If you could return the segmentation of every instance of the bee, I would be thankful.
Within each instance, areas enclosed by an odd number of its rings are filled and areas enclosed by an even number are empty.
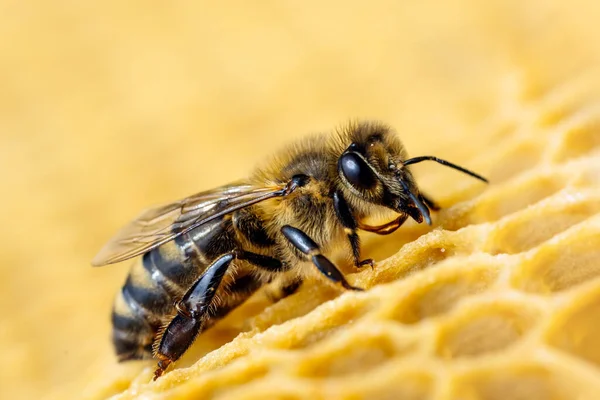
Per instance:
[[[377,122],[358,122],[346,125],[330,135],[316,135],[299,141],[273,157],[244,180],[199,193],[176,202],[147,210],[127,225],[112,238],[92,261],[95,266],[117,263],[137,256],[143,256],[133,266],[114,304],[112,314],[112,339],[119,361],[156,357],[158,361],[154,379],[162,375],[167,368],[184,354],[199,334],[240,304],[264,285],[276,279],[281,286],[283,295],[293,293],[307,275],[318,272],[325,278],[347,290],[363,290],[350,284],[332,261],[326,255],[334,246],[344,245],[351,253],[354,267],[373,266],[373,259],[361,259],[359,230],[384,235],[395,232],[408,218],[431,225],[430,211],[440,208],[419,190],[409,166],[424,161],[434,161],[486,182],[485,178],[464,168],[433,156],[408,157],[403,145],[391,128]],[[393,221],[377,226],[367,225],[362,221],[384,208],[398,214]]]

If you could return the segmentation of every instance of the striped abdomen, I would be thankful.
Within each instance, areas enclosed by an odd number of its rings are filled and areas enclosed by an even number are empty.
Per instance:
[[[152,344],[160,327],[165,323],[166,318],[175,314],[174,305],[211,262],[220,255],[235,248],[237,244],[230,219],[221,219],[205,224],[194,230],[145,254],[132,268],[124,286],[117,296],[112,313],[113,335],[113,342],[120,361],[152,357]]]

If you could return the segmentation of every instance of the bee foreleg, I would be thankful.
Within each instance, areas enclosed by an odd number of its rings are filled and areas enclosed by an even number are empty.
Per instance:
[[[421,193],[420,196],[420,197],[423,202],[428,208],[434,211],[439,211],[441,208],[438,204],[429,197]]]
[[[359,224],[359,229],[374,233],[381,235],[387,235],[392,233],[396,231],[408,218],[408,214],[401,214],[398,218],[392,221],[382,225],[378,226],[372,226],[360,223]]]
[[[360,238],[357,233],[358,224],[352,213],[348,204],[340,192],[336,191],[333,195],[334,209],[339,220],[346,232],[352,251],[354,263],[355,267],[362,267],[366,265],[374,266],[374,261],[371,259],[360,260]]]
[[[312,262],[323,275],[334,282],[339,283],[345,288],[349,290],[355,290],[360,291],[364,289],[352,286],[348,283],[343,275],[339,270],[329,259],[322,255],[319,246],[304,232],[287,224],[281,228],[281,232],[292,245],[300,251],[311,258]]]

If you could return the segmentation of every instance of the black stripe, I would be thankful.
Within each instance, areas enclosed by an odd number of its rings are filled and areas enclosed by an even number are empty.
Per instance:
[[[200,261],[202,255],[200,250],[195,242],[194,243],[190,234],[194,232],[194,231],[176,237],[174,242],[178,248],[181,253],[184,266],[187,265],[186,262],[191,262],[191,263]]]
[[[132,281],[131,276],[129,276],[123,288],[123,296],[127,303],[135,313],[136,306],[140,306],[145,310],[139,310],[138,313],[142,313],[147,317],[149,313],[166,312],[172,307],[172,301],[166,292],[159,287],[146,288],[138,286]],[[132,299],[137,304],[131,304]]]
[[[118,330],[130,332],[133,334],[138,334],[146,332],[150,332],[150,327],[146,323],[144,319],[140,318],[132,318],[125,316],[119,314],[113,310],[111,317],[113,327]]]
[[[204,255],[205,259],[211,261],[232,250],[237,246],[232,236],[232,223],[230,219],[221,218],[204,224],[189,232],[189,238],[191,238],[201,253]]]
[[[128,337],[127,334],[118,330],[113,330],[112,340],[115,351],[120,362],[131,360],[146,359],[151,358],[152,354],[151,344],[150,345],[143,345],[139,343],[139,339],[143,339],[140,337]],[[147,337],[151,343],[153,337]]]
[[[143,358],[138,354],[139,350],[139,344],[132,340],[126,340],[123,338],[113,334],[113,344],[117,355],[120,361],[124,361],[138,359]]]
[[[192,259],[186,257],[176,260],[164,258],[161,253],[161,249],[160,247],[145,254],[143,258],[144,267],[148,270],[150,270],[154,267],[165,277],[170,281],[179,286],[185,288],[191,284],[195,278],[193,273],[196,269],[193,265]],[[184,248],[179,243],[178,245],[179,249]],[[177,238],[176,242],[183,239]]]
[[[180,285],[172,281],[161,272],[152,261],[151,257],[146,257],[146,254],[142,260],[142,265],[143,267],[151,278],[155,285],[163,289],[171,298],[175,298],[181,296],[185,290]]]

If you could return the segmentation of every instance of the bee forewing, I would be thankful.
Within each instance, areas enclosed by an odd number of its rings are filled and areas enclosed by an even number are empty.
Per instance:
[[[259,187],[243,183],[237,183],[223,186],[215,189],[199,193],[179,201],[149,209],[145,211],[119,231],[100,251],[92,261],[92,265],[99,266],[121,262],[145,253],[211,220],[270,198],[278,196],[285,186]]]

